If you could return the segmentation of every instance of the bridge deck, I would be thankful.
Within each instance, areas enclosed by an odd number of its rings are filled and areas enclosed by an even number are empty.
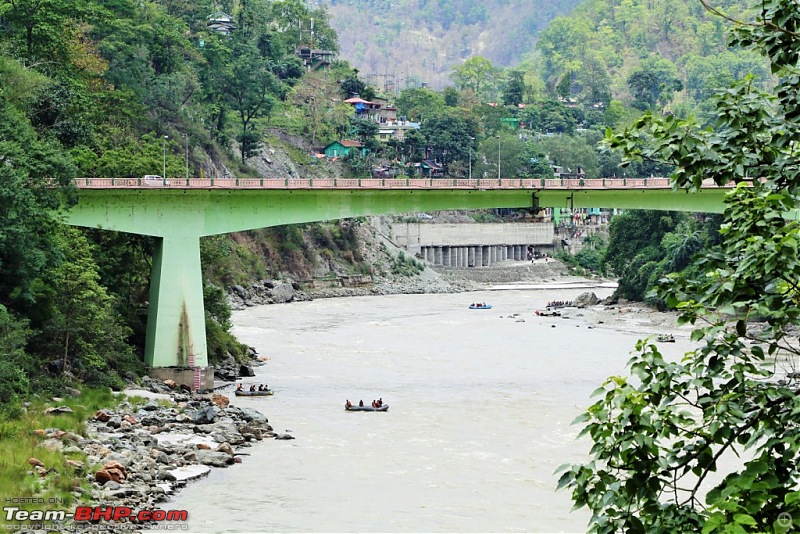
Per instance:
[[[418,178],[373,178],[297,179],[239,178],[171,178],[160,181],[144,180],[140,178],[75,178],[75,185],[80,188],[91,189],[282,189],[464,189],[486,190],[507,189],[588,190],[661,189],[673,189],[668,178],[658,177],[653,178],[545,179],[514,178],[488,179]],[[712,180],[707,180],[702,187],[717,187]]]

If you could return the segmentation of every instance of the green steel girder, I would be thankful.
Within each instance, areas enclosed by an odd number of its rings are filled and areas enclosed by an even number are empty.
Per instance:
[[[253,189],[81,189],[79,203],[64,212],[67,224],[159,237],[151,275],[145,362],[152,367],[186,367],[194,355],[194,367],[208,366],[199,243],[199,237],[274,226],[382,214],[392,214],[440,210],[529,207],[596,207],[721,213],[724,208],[722,200],[726,189],[708,189],[692,194],[663,189],[544,190],[522,189]]]

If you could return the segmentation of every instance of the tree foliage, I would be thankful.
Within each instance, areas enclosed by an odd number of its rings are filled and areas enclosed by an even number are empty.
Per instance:
[[[800,352],[794,330],[800,325],[797,303],[800,275],[798,252],[800,225],[790,216],[800,201],[796,145],[800,139],[798,99],[800,43],[794,30],[800,21],[794,3],[787,0],[764,0],[757,18],[736,26],[731,43],[752,48],[766,56],[780,81],[773,94],[763,93],[748,79],[717,95],[712,103],[717,119],[713,129],[703,129],[691,121],[647,115],[630,129],[609,137],[609,144],[622,150],[627,158],[650,157],[673,163],[677,169],[672,176],[676,187],[696,191],[706,178],[720,185],[733,182],[738,185],[728,194],[719,246],[702,256],[693,273],[665,277],[656,294],[680,311],[679,322],[696,325],[691,338],[700,345],[676,362],[665,358],[654,344],[642,339],[628,365],[632,376],[613,376],[594,393],[598,400],[578,419],[585,424],[582,433],[594,441],[590,462],[566,467],[558,486],[570,488],[575,505],[592,511],[591,531],[786,532],[800,527],[800,470],[796,461],[800,446],[800,435],[796,421],[800,388],[793,370]],[[674,247],[676,261],[678,248],[692,248],[691,239]]]

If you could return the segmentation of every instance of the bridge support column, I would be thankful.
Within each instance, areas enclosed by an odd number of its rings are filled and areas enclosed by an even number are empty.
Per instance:
[[[443,265],[442,260],[442,247],[438,246],[434,248],[434,265],[439,265],[439,266]]]
[[[467,259],[467,266],[469,267],[473,267],[476,265],[475,262],[475,247],[471,245],[468,249],[467,254],[468,254]]]
[[[208,366],[199,237],[195,236],[160,237],[154,255],[150,288],[146,344],[145,349],[145,363],[152,368],[181,368],[180,374],[185,374],[187,369],[202,369]],[[194,385],[206,390],[207,383],[202,383],[202,372],[194,371]],[[213,372],[204,379],[213,387]]]
[[[486,246],[482,246],[481,249],[481,265],[484,266],[489,266],[490,264],[490,255],[489,251],[490,247]]]
[[[445,267],[450,267],[451,265],[451,256],[452,248],[450,247],[442,247],[442,265]]]

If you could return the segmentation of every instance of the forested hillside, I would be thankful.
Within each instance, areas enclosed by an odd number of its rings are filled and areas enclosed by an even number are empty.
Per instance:
[[[563,97],[608,104],[611,99],[619,99],[641,110],[654,109],[687,115],[703,105],[716,89],[727,87],[731,82],[750,73],[757,75],[759,84],[771,84],[767,64],[764,59],[749,51],[729,49],[726,45],[726,31],[732,26],[725,18],[712,14],[697,0],[586,0],[568,16],[556,18],[540,36],[535,51],[528,55],[526,64],[545,87]],[[734,19],[747,19],[752,13],[752,4],[744,0],[726,0],[713,4]]]
[[[324,0],[310,3],[326,5],[333,25],[339,35],[342,56],[359,69],[362,76],[380,89],[415,87],[424,82],[434,89],[442,89],[450,84],[449,74],[452,67],[472,56],[484,56],[501,68],[519,63],[522,54],[532,49],[538,34],[555,16],[569,12],[581,0],[566,0],[559,2],[548,0]]]

